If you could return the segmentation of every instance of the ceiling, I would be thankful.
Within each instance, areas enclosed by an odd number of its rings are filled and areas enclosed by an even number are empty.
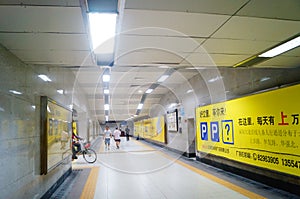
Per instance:
[[[164,83],[147,96],[141,115],[146,115],[153,104],[158,104],[162,96],[199,73],[192,69],[231,68],[236,64],[298,34],[300,29],[300,0],[153,0],[149,1],[143,0],[119,0],[119,13],[116,39],[114,65],[111,69],[110,92],[110,120],[125,120],[135,114],[139,103],[145,91],[169,68],[176,70]],[[92,51],[87,20],[87,6],[85,0],[1,0],[0,5],[0,43],[25,63],[37,66],[43,66],[67,68],[75,73],[79,84],[88,98],[90,109],[99,120],[104,120],[104,102],[101,78],[104,68],[96,65],[95,56]],[[300,47],[279,56],[251,66],[258,68],[294,68],[300,66]]]

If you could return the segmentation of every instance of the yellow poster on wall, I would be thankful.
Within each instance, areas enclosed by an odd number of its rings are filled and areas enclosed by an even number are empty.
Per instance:
[[[134,131],[135,136],[139,135],[142,138],[148,139],[160,142],[165,143],[165,132],[164,123],[165,125],[164,117],[162,116],[160,117],[152,118],[137,122],[134,123],[135,130]]]
[[[300,85],[289,87],[254,95],[225,102],[196,108],[196,128],[197,150],[201,152],[208,153],[245,163],[297,176],[300,176],[300,125],[299,121],[300,107]]]

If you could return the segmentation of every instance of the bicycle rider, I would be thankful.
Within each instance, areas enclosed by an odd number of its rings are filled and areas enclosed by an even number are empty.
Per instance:
[[[80,145],[79,140],[80,140],[84,139],[78,136],[73,132],[72,135],[72,152],[73,156],[72,154],[72,159],[78,159],[76,155],[80,150],[81,152],[81,143]],[[76,149],[77,147],[77,151]]]

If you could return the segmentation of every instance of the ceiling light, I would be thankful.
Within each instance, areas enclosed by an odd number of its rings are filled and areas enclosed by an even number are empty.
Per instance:
[[[36,109],[36,106],[34,105],[30,106],[33,108],[31,109]]]
[[[143,106],[143,104],[139,104],[137,108],[139,110],[141,110]]]
[[[186,93],[190,93],[194,91],[191,89],[187,91],[186,92]]]
[[[37,76],[42,79],[42,80],[48,82],[46,81],[51,82],[52,81],[49,77],[43,74],[41,74]]]
[[[10,90],[8,91],[14,94],[21,95],[23,93],[15,90]]]
[[[103,82],[109,82],[110,80],[110,75],[104,75],[102,76]]]
[[[105,121],[108,121],[108,115],[105,115]]]
[[[145,93],[149,94],[150,93],[154,90],[152,89],[148,89],[148,91],[147,89]]]
[[[109,110],[109,104],[105,104],[104,106],[104,110]]]
[[[109,94],[109,89],[104,89],[104,94]]]
[[[106,41],[109,39],[113,38],[112,42],[109,43],[109,45],[105,44],[105,52],[104,52],[102,47],[101,52],[102,53],[113,53],[114,45],[114,38],[116,31],[116,26],[117,14],[115,13],[89,13],[88,18],[89,16],[89,24],[92,41],[93,49],[94,50],[100,46]]]
[[[56,91],[60,94],[64,94],[64,90],[63,89],[59,89]]]
[[[262,57],[273,57],[283,53],[299,46],[300,44],[300,36],[297,37],[282,44],[267,51],[257,56]]]
[[[159,82],[163,82],[170,76],[168,75],[163,75],[156,81]]]

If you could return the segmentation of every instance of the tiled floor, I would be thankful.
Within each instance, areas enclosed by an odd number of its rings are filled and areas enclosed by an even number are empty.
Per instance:
[[[268,187],[266,190],[266,186],[240,177],[228,174],[223,175],[223,171],[203,164],[197,161],[193,162],[192,167],[189,163],[190,161],[172,152],[165,152],[163,149],[149,145],[141,141],[132,140],[128,141],[122,140],[120,149],[116,149],[113,142],[110,150],[105,149],[103,142],[99,140],[98,159],[94,164],[87,164],[80,156],[78,160],[73,162],[73,169],[84,171],[81,177],[75,177],[74,180],[79,182],[71,183],[72,188],[65,189],[64,198],[84,198],[107,199],[128,199],[171,199],[228,198],[232,199],[237,198],[297,198],[296,196]]]

